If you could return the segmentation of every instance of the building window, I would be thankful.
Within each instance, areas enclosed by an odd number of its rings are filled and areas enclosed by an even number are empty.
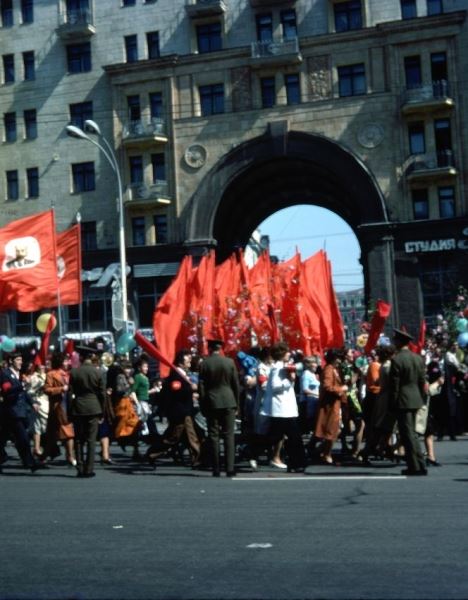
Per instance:
[[[410,153],[411,155],[418,154],[423,154],[426,152],[425,141],[425,130],[423,122],[415,122],[408,125],[409,145]]]
[[[143,169],[143,156],[130,156],[129,159],[130,179],[131,185],[137,185],[143,183],[144,176]]]
[[[18,174],[18,170],[11,170],[6,172],[7,186],[7,200],[18,200],[19,196]]]
[[[435,144],[437,155],[437,162],[439,167],[444,167],[453,166],[453,159],[451,135],[451,124],[449,119],[438,119],[434,121]]]
[[[29,140],[37,138],[37,114],[35,109],[24,110],[23,117],[24,117],[25,135],[25,139]]]
[[[149,94],[150,112],[151,118],[162,118],[163,114],[163,101],[161,92],[154,92]]]
[[[455,217],[455,189],[451,186],[446,187],[439,187],[438,190],[439,208],[439,212],[440,218],[451,218]]]
[[[167,215],[163,214],[154,216],[154,224],[155,232],[156,244],[168,243],[168,224]]]
[[[29,51],[27,52],[23,52],[23,64],[24,80],[35,80],[35,62],[34,51]]]
[[[95,190],[95,175],[94,162],[86,162],[80,163],[72,164],[73,188],[73,193],[78,193],[87,192]]]
[[[34,5],[33,0],[21,0],[21,7],[22,23],[25,24],[32,23],[34,20]]]
[[[401,0],[401,11],[402,19],[411,19],[417,17],[417,13],[416,0]]]
[[[294,9],[288,9],[280,12],[280,16],[282,31],[283,39],[288,40],[293,39],[297,37],[297,30],[296,13]]]
[[[132,230],[133,246],[145,246],[146,244],[145,217],[132,217]]]
[[[17,141],[17,132],[16,113],[13,112],[9,113],[5,113],[4,116],[5,141],[10,143]]]
[[[6,84],[15,82],[15,75],[14,56],[12,53],[7,55],[3,55],[3,60],[4,82]]]
[[[409,56],[404,58],[404,63],[406,86],[407,89],[412,89],[420,87],[422,84],[422,74],[420,56]]]
[[[447,57],[445,52],[439,52],[435,53],[431,53],[430,60],[431,58],[431,75],[434,89],[434,93],[440,92],[440,94],[447,93],[447,88],[445,84],[448,78],[447,71]]]
[[[160,56],[159,35],[160,34],[156,31],[152,32],[146,32],[147,47],[147,51],[148,59],[155,59]]]
[[[418,189],[412,191],[413,211],[415,221],[416,220],[421,220],[429,218],[429,208],[428,193],[427,189]]]
[[[273,29],[272,14],[262,14],[256,16],[257,40],[261,42],[268,42],[272,41],[273,37]]]
[[[82,250],[87,251],[97,250],[97,242],[96,221],[83,221],[80,228],[81,232],[81,244]]]
[[[129,6],[135,6],[136,4],[136,0],[123,0],[122,2],[122,6],[126,7]]]
[[[13,14],[13,4],[12,0],[0,0],[1,2],[0,9],[1,7],[1,13],[2,27],[12,27],[14,23]]]
[[[362,19],[361,0],[353,0],[351,1],[341,2],[334,4],[334,9],[335,31],[340,32],[361,29],[362,27]]]
[[[427,0],[427,16],[442,14],[443,12],[443,1],[441,0]]]
[[[126,62],[134,62],[138,61],[138,55],[137,34],[134,35],[124,36],[125,48]]]
[[[276,100],[275,77],[267,77],[260,80],[261,87],[262,107],[265,108],[270,108],[274,106]]]
[[[289,105],[300,104],[300,83],[298,74],[286,74],[285,77],[285,83],[287,104]]]
[[[206,116],[224,113],[224,88],[223,84],[213,84],[215,85],[200,86],[199,90],[200,98],[201,112],[202,116]]]
[[[154,184],[161,182],[166,181],[165,155],[163,153],[151,154],[152,170],[152,178]]]
[[[80,128],[80,129],[84,130],[86,120],[93,120],[93,101],[87,101],[85,102],[75,103],[69,105],[70,117],[70,124]]]
[[[127,102],[128,114],[130,122],[139,122],[141,119],[141,112],[140,99],[139,95],[133,95],[127,97]]]
[[[340,97],[352,96],[357,95],[361,95],[366,93],[366,81],[364,64],[357,64],[355,65],[344,66],[338,68],[339,92]]]
[[[91,71],[91,46],[89,42],[69,45],[67,47],[67,64],[69,73],[79,73]]]
[[[222,48],[221,23],[216,22],[196,26],[197,40],[197,44],[199,53],[206,53],[221,50]]]
[[[37,167],[35,167],[26,169],[27,181],[27,198],[35,198],[39,197],[39,171]]]

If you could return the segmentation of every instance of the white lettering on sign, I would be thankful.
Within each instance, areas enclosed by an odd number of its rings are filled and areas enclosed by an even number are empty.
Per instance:
[[[430,240],[414,241],[410,241],[405,243],[405,253],[426,252],[432,252],[453,250],[457,248],[457,244],[456,240],[452,238],[453,239]]]

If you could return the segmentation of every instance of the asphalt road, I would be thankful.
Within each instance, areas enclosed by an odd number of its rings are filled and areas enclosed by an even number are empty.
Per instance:
[[[254,474],[244,465],[236,478],[212,478],[208,472],[196,472],[163,460],[157,470],[133,462],[115,447],[116,467],[97,467],[97,478],[83,480],[75,477],[73,470],[60,463],[33,475],[21,469],[16,459],[9,462],[0,478],[0,599],[309,599],[375,598],[382,599],[468,598],[468,436],[456,442],[444,441],[435,446],[442,468],[431,468],[428,477],[406,478],[400,475],[401,467],[384,461],[373,466],[309,467],[304,475],[279,473],[266,466]]]

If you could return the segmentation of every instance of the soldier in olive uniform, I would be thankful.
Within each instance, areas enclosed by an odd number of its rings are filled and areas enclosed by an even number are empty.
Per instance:
[[[391,363],[389,382],[390,386],[389,405],[396,413],[401,441],[405,449],[405,458],[407,465],[407,469],[403,470],[401,474],[410,476],[427,475],[427,470],[415,429],[415,421],[417,410],[423,405],[426,385],[424,364],[421,356],[412,352],[409,348],[409,343],[413,338],[405,332],[395,329],[394,334],[394,342],[397,349],[397,353]]]
[[[236,366],[233,360],[220,354],[223,344],[222,340],[208,340],[209,356],[201,362],[199,378],[200,407],[203,414],[208,420],[208,434],[211,442],[213,465],[213,476],[218,477],[220,473],[220,461],[219,457],[220,443],[220,429],[224,439],[224,448],[227,476],[231,477],[235,475],[234,465],[235,453],[235,419],[239,404],[239,378]]]

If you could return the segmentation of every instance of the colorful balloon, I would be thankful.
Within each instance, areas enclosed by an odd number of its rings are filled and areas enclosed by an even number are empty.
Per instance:
[[[457,339],[457,341],[460,347],[463,348],[467,347],[468,345],[468,332],[463,332],[461,333],[460,333]],[[3,347],[3,342],[2,345]]]
[[[1,349],[5,352],[9,353],[14,351],[16,347],[14,340],[4,335],[2,341],[1,345]]]
[[[40,333],[45,333],[48,327],[50,321],[52,318],[51,325],[51,331],[56,328],[57,322],[55,316],[50,313],[43,313],[36,319],[36,327]]]
[[[128,332],[125,332],[118,338],[116,346],[117,353],[122,354],[126,354],[135,348],[137,344],[132,334]]]
[[[462,333],[466,331],[468,326],[468,320],[465,318],[459,318],[456,323],[456,328],[459,333]]]

